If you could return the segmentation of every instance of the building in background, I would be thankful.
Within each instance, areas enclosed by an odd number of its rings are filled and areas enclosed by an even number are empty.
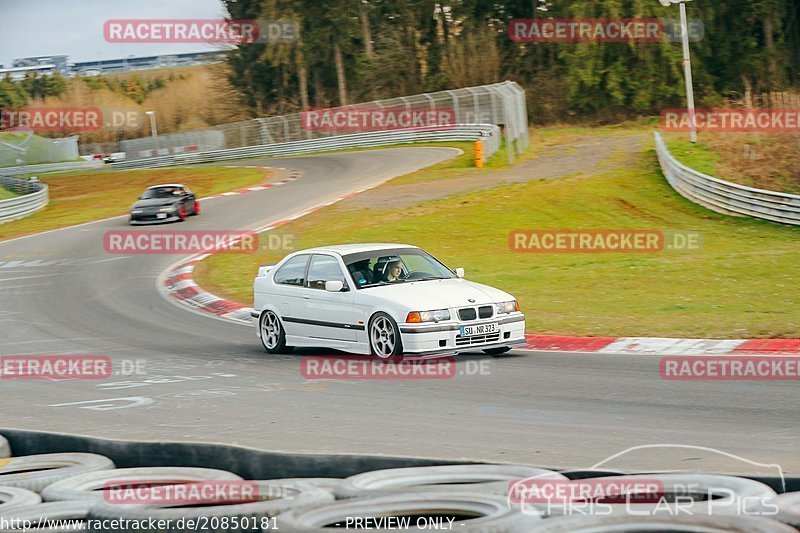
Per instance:
[[[56,72],[66,77],[81,76],[93,76],[111,73],[150,69],[207,64],[224,60],[225,53],[220,50],[210,52],[196,52],[154,56],[136,57],[130,56],[125,58],[106,60],[88,61],[69,63],[67,55],[41,56],[15,59],[10,68],[0,68],[0,77],[4,78],[8,75],[13,80],[21,80],[30,72],[45,75],[50,75]]]

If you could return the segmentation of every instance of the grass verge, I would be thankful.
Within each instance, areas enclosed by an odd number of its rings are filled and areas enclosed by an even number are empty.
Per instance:
[[[15,194],[0,186],[0,200],[3,200],[13,198],[17,196]]]
[[[406,242],[422,246],[453,267],[464,266],[469,279],[503,288],[517,296],[527,316],[528,332],[577,335],[618,335],[732,338],[800,336],[800,273],[795,266],[800,247],[800,230],[756,220],[723,216],[692,204],[675,193],[660,174],[651,142],[647,149],[625,160],[623,166],[593,174],[567,176],[559,179],[498,186],[400,209],[354,209],[345,201],[280,227],[279,233],[293,235],[296,249],[328,244],[358,242]],[[688,230],[700,232],[704,243],[700,251],[641,254],[520,254],[509,251],[508,234],[514,229],[617,229]],[[253,255],[216,255],[199,264],[194,276],[204,288],[248,305],[252,303],[252,280],[258,265],[277,262],[283,253],[262,253]],[[545,131],[552,145],[571,141],[575,133],[573,129]],[[430,167],[414,179],[421,181],[435,179],[448,169]],[[615,131],[603,128],[587,135],[613,135]]]
[[[188,167],[176,169],[156,169],[121,171],[73,172],[38,176],[49,186],[50,203],[47,208],[26,218],[0,225],[0,241],[7,239],[125,214],[130,206],[146,187],[160,183],[183,183],[201,198],[206,196],[261,183],[269,177],[269,171],[256,168]]]

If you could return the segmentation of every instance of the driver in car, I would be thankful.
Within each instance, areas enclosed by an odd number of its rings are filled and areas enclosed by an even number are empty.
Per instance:
[[[399,281],[402,273],[402,265],[400,261],[393,261],[388,264],[386,273],[386,277],[385,281],[390,282],[394,282]]]

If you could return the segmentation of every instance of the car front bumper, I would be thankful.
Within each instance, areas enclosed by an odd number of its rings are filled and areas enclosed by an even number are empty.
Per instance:
[[[170,214],[165,218],[155,218],[155,215],[147,214],[143,215],[130,215],[129,223],[132,225],[142,225],[159,224],[163,223],[179,221],[180,217],[176,214]]]
[[[414,324],[399,324],[404,353],[409,354],[457,353],[505,347],[511,347],[525,344],[525,316],[518,312],[503,317],[465,322],[457,322]],[[498,323],[499,333],[467,337],[461,337],[460,331],[462,326],[470,326],[491,323]]]

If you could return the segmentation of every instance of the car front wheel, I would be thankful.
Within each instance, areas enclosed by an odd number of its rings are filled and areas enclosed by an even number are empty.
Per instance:
[[[389,359],[401,356],[403,349],[399,329],[395,321],[387,313],[379,312],[374,315],[370,321],[369,326],[369,337],[371,353],[376,356],[382,359]]]
[[[277,314],[268,310],[261,315],[259,327],[261,340],[264,347],[267,352],[273,354],[279,354],[291,351],[291,347],[286,347],[286,342],[285,333],[279,318]]]

